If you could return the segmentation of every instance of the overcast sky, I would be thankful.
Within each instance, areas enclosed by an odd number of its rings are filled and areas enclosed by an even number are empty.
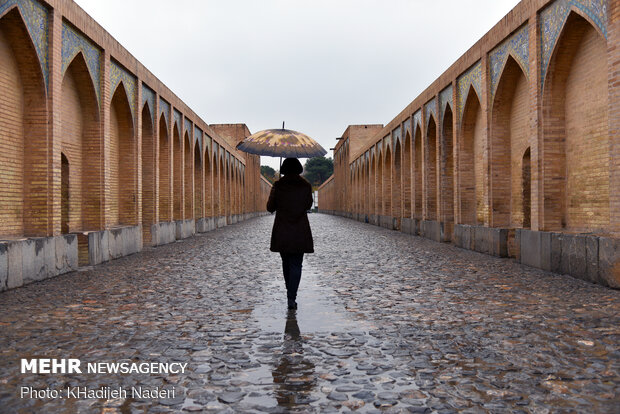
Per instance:
[[[517,4],[516,0],[194,0],[78,0],[78,4],[199,115],[208,123],[246,123],[251,132],[280,127],[285,120],[286,127],[303,132],[317,140],[329,152],[349,124],[386,124],[394,117]],[[277,159],[262,156],[262,163],[277,168]]]

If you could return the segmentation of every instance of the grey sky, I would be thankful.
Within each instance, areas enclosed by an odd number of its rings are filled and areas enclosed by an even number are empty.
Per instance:
[[[208,123],[246,123],[252,132],[280,127],[284,120],[288,128],[304,132],[329,149],[349,124],[387,123],[395,116],[518,3],[514,0],[206,0],[77,0],[78,4]],[[277,159],[262,156],[262,163],[277,168]]]

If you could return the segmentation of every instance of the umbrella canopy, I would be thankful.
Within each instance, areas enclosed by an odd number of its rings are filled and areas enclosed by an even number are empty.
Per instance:
[[[311,158],[325,155],[327,152],[323,147],[307,135],[296,131],[285,129],[269,129],[252,134],[237,145],[237,149],[249,153],[258,155],[288,158]]]

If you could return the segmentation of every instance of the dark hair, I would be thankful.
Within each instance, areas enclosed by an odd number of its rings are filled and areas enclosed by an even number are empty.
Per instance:
[[[300,162],[297,158],[286,158],[283,162],[280,169],[280,173],[283,175],[299,175],[303,172],[303,168]]]

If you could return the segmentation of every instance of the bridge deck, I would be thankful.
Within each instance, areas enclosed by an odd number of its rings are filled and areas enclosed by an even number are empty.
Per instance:
[[[284,412],[289,410],[324,411],[359,407],[363,411],[386,407],[421,412],[479,412],[567,410],[581,412],[611,412],[618,409],[620,378],[620,292],[568,277],[527,268],[509,260],[495,258],[341,218],[311,214],[317,253],[306,256],[297,313],[288,313],[278,254],[268,252],[272,217],[258,218],[135,255],[0,294],[0,411],[26,413],[45,408],[47,412],[101,412],[102,408],[120,412],[165,411],[169,409]],[[79,358],[83,367],[89,362],[171,362],[189,363],[183,374],[20,374],[20,358]],[[128,395],[98,399],[68,398],[67,386],[96,390],[106,386],[128,391]],[[19,398],[22,386],[40,390],[59,390],[63,399]],[[132,388],[171,390],[154,399],[131,394]]]

